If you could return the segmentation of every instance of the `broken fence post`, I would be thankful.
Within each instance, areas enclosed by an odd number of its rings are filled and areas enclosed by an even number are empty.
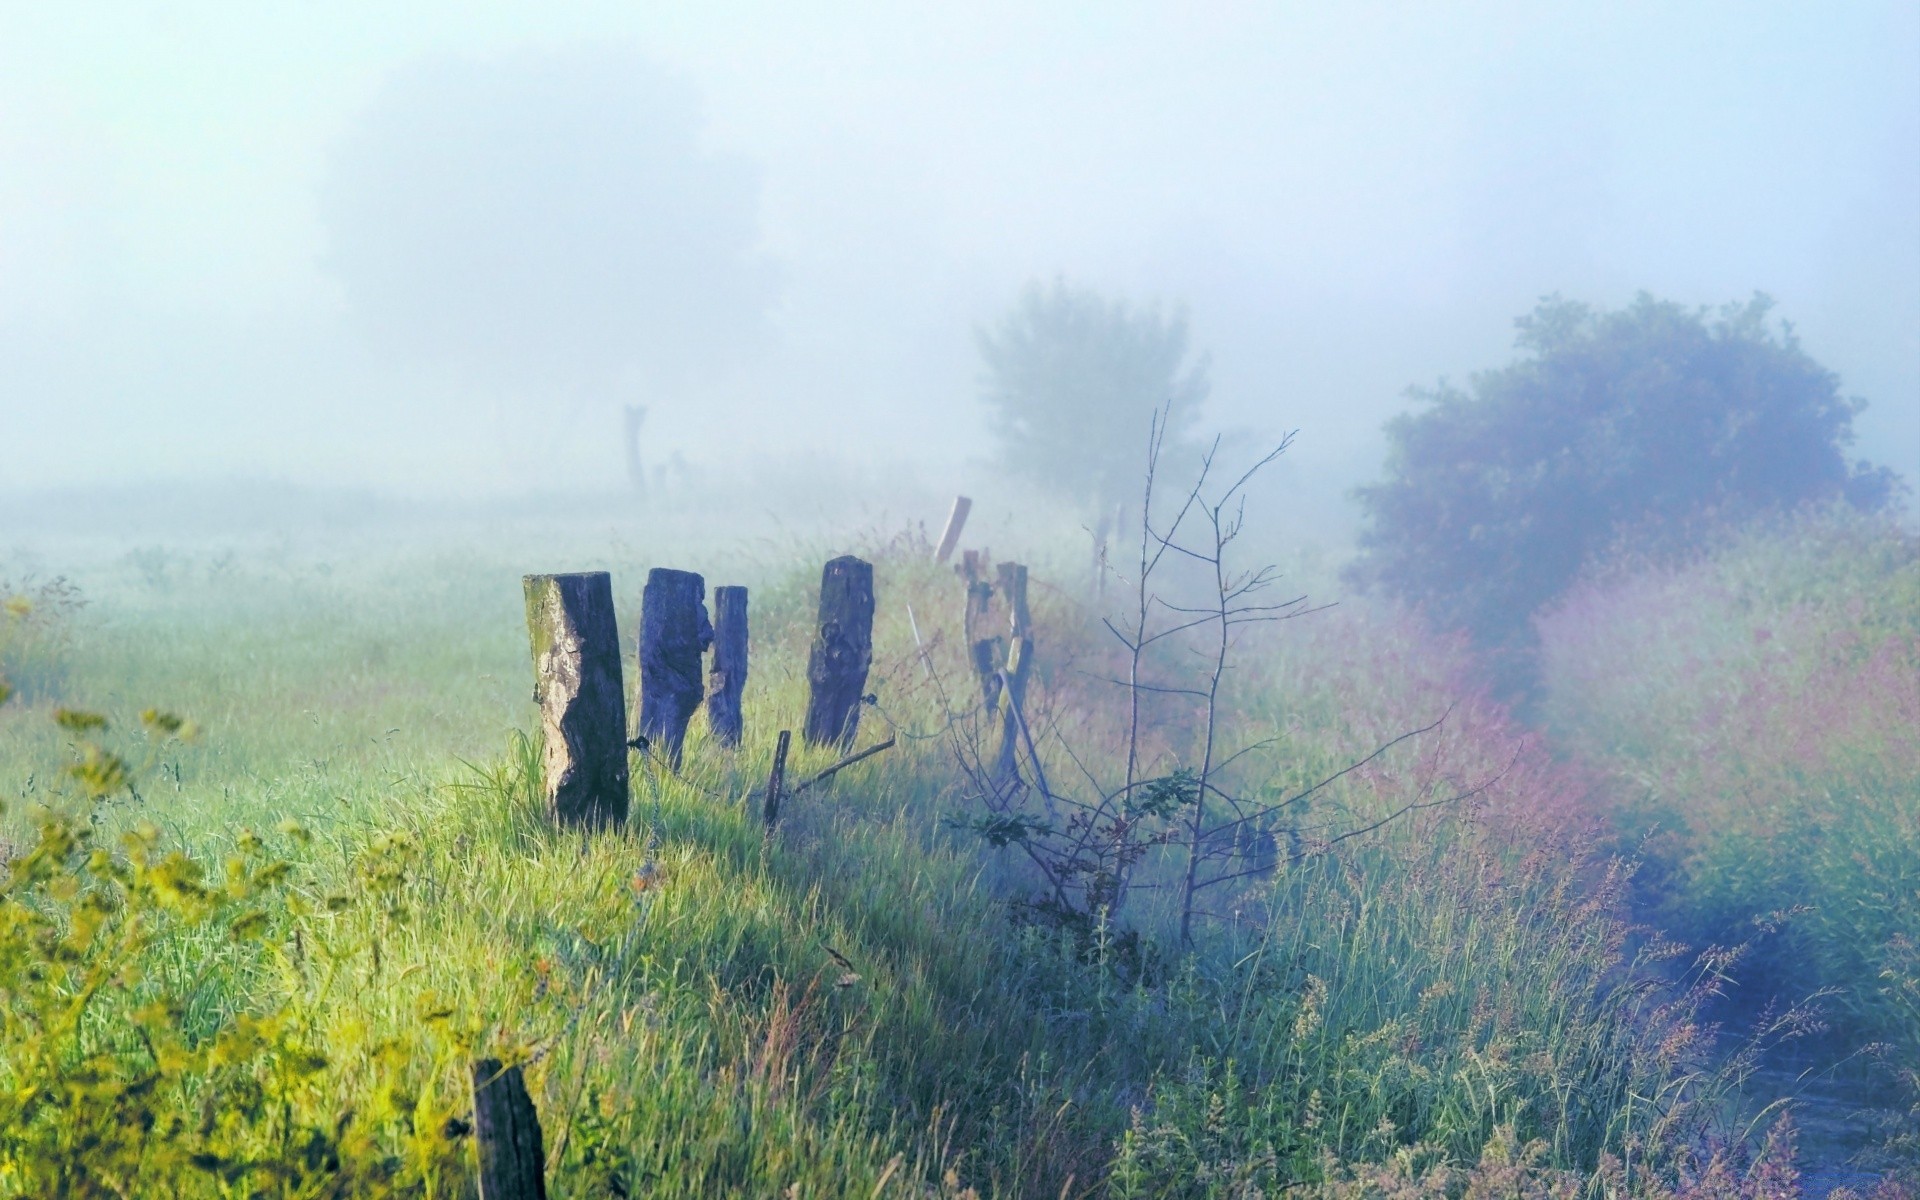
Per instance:
[[[504,1067],[498,1058],[482,1058],[472,1065],[472,1094],[476,1145],[479,1167],[479,1194],[482,1200],[545,1200],[544,1147],[537,1113],[525,1086],[521,1066]]]
[[[992,628],[992,611],[993,587],[984,577],[984,556],[978,551],[966,551],[960,571],[966,583],[966,602],[963,620],[963,629],[969,660],[980,683],[984,703],[989,714],[995,711],[1000,688],[1001,641]]]
[[[629,791],[625,698],[610,576],[603,572],[524,576],[523,585],[535,676],[534,700],[540,705],[543,735],[542,786],[549,812],[559,824],[592,827],[624,824],[628,812]]]
[[[763,824],[768,832],[772,831],[778,819],[780,795],[784,780],[785,769],[790,743],[791,733],[787,730],[781,730],[778,735],[776,748],[763,805]]]
[[[638,648],[640,679],[639,734],[674,767],[679,767],[687,725],[703,699],[702,656],[714,637],[704,601],[704,579],[697,573],[661,568],[650,570],[643,592],[642,619]]]
[[[739,746],[743,732],[742,695],[749,668],[748,589],[740,586],[722,586],[715,589],[713,617],[714,645],[707,685],[706,704],[708,725],[717,744],[730,748]]]
[[[1002,675],[1008,703],[1003,717],[998,765],[999,778],[1007,781],[1017,777],[1017,752],[1023,719],[1026,686],[1033,667],[1034,648],[1027,594],[1028,572],[1025,566],[1015,563],[1001,563],[997,569],[1000,592],[1009,610],[1009,650]]]
[[[935,554],[935,563],[944,564],[948,562],[958,542],[970,511],[972,501],[967,496],[959,495],[955,499]]]
[[[824,567],[818,610],[818,624],[808,666],[810,693],[803,736],[809,745],[834,745],[850,749],[857,731],[859,712],[872,657],[872,625],[875,605],[871,564],[852,555],[833,559]]]

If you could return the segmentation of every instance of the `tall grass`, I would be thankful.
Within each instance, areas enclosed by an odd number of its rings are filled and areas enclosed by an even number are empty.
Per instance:
[[[1724,941],[1745,938],[1758,926],[1781,926],[1749,969],[1752,991],[1764,997],[1833,989],[1829,1005],[1848,1044],[1887,1043],[1890,1065],[1909,1076],[1920,1054],[1913,947],[1920,942],[1920,556],[1920,542],[1893,524],[1843,512],[1823,512],[1735,536],[1714,552],[1686,565],[1620,571],[1582,587],[1542,623],[1548,718],[1558,737],[1619,781],[1618,828],[1645,843],[1655,864],[1649,894],[1663,920],[1682,937]]]
[[[630,829],[585,837],[551,829],[538,809],[533,747],[511,728],[529,717],[514,571],[483,567],[259,583],[245,605],[196,617],[192,589],[104,609],[76,642],[69,692],[115,712],[155,699],[207,719],[201,747],[160,746],[143,778],[88,805],[53,782],[71,741],[33,704],[0,709],[0,770],[18,799],[63,803],[102,845],[126,828],[206,863],[255,852],[288,865],[242,941],[229,923],[164,922],[139,950],[141,988],[179,1001],[181,1038],[205,1046],[279,1016],[325,1063],[293,1085],[262,1050],[252,1092],[183,1066],[149,1094],[153,1129],[215,1113],[228,1157],[284,1155],[287,1128],[362,1131],[334,1146],[397,1194],[465,1195],[464,1061],[482,1051],[523,1062],[545,1126],[555,1195],[1253,1196],[1303,1188],[1337,1194],[1773,1195],[1782,1152],[1749,1168],[1698,1006],[1721,982],[1716,958],[1673,977],[1670,946],[1631,927],[1621,904],[1628,869],[1594,850],[1583,787],[1464,684],[1454,650],[1425,644],[1397,617],[1362,613],[1255,648],[1239,681],[1234,734],[1271,740],[1260,769],[1276,790],[1449,709],[1437,735],[1317,796],[1301,836],[1392,811],[1448,780],[1493,780],[1478,796],[1325,849],[1221,899],[1190,952],[1162,936],[1168,914],[1142,909],[1137,929],[1160,948],[1153,971],[1112,952],[1122,930],[1103,927],[1090,943],[1012,919],[1021,872],[947,829],[967,789],[937,732],[946,718],[903,617],[910,600],[937,663],[958,671],[955,586],[910,545],[875,545],[881,608],[871,721],[917,736],[793,804],[770,839],[749,810],[779,724],[799,711],[813,567],[783,572],[757,589],[747,744],[730,754],[693,735],[682,774],[658,775],[638,760]],[[1037,706],[1062,715],[1097,705],[1092,624],[1071,591],[1041,595]],[[106,1001],[69,1047],[68,1067],[105,1052],[136,1082],[156,1067],[127,1006]],[[77,847],[59,859],[78,890],[15,872],[0,909],[68,921],[93,859]],[[153,1158],[153,1189],[215,1195],[235,1186],[217,1171]],[[28,1195],[48,1161],[0,1140],[0,1194]],[[264,1194],[345,1194],[324,1170],[248,1176]],[[22,850],[38,836],[19,803],[0,822]]]

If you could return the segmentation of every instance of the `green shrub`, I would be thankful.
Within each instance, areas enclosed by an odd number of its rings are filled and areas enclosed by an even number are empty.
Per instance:
[[[15,693],[30,701],[58,695],[65,669],[65,659],[72,635],[72,618],[85,603],[77,587],[61,576],[41,583],[30,578],[14,583],[0,578],[0,703]]]
[[[389,1086],[358,1110],[335,1108],[328,1077],[333,1065],[309,1007],[276,988],[248,989],[244,981],[311,934],[295,883],[296,861],[271,854],[262,838],[241,830],[234,853],[217,868],[165,844],[157,827],[141,820],[110,849],[96,837],[102,807],[126,798],[139,769],[106,745],[107,722],[92,714],[61,710],[58,720],[78,741],[68,806],[30,813],[37,840],[8,862],[0,903],[0,1195],[21,1197],[246,1196],[371,1196],[419,1194],[425,1181],[448,1172],[448,1126],[403,1141],[392,1132],[429,1112]],[[151,745],[192,731],[176,718],[150,711],[142,717]],[[309,839],[304,829],[289,825],[284,835],[298,844]]]

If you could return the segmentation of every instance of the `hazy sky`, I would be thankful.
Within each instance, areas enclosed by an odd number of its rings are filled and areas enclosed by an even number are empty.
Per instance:
[[[1547,291],[1614,305],[1640,289],[1694,304],[1772,293],[1811,351],[1868,401],[1859,451],[1920,475],[1920,3],[1371,5],[388,3],[0,3],[0,488],[139,478],[246,477],[463,494],[619,483],[618,405],[649,403],[649,452],[703,462],[822,449],[953,462],[985,453],[971,328],[1000,314],[1027,280],[1059,274],[1121,294],[1187,303],[1196,345],[1213,353],[1213,423],[1265,432],[1299,426],[1298,469],[1342,487],[1375,470],[1381,421],[1404,406],[1404,388],[1507,361],[1513,319]],[[660,370],[602,369],[586,347],[514,342],[543,319],[553,328],[635,329],[634,355]],[[556,296],[526,282],[533,253],[595,282]],[[441,265],[407,291],[381,273],[425,240]],[[462,242],[522,218],[542,232],[512,254]],[[645,238],[650,222],[677,231],[671,248]]]

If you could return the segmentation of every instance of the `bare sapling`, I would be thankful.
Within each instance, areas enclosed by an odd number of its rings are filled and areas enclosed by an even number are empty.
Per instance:
[[[996,755],[989,757],[965,721],[949,721],[955,758],[970,781],[980,809],[962,823],[998,848],[1017,847],[1038,872],[1043,891],[1024,907],[1058,926],[1083,933],[1116,923],[1132,892],[1149,889],[1169,894],[1181,942],[1194,939],[1196,918],[1212,916],[1201,904],[1211,890],[1259,875],[1378,829],[1418,809],[1458,802],[1491,786],[1491,779],[1449,796],[1426,795],[1378,821],[1342,828],[1305,830],[1296,816],[1311,799],[1362,767],[1440,726],[1445,717],[1391,738],[1324,778],[1280,799],[1240,794],[1228,778],[1278,741],[1270,735],[1228,747],[1227,683],[1247,630],[1321,611],[1303,596],[1275,592],[1281,579],[1275,566],[1238,567],[1233,550],[1246,528],[1246,496],[1252,482],[1290,448],[1291,433],[1232,478],[1222,478],[1218,440],[1201,455],[1192,485],[1168,500],[1159,493],[1168,421],[1163,411],[1151,424],[1141,500],[1138,551],[1128,583],[1127,611],[1101,621],[1121,652],[1118,674],[1098,677],[1118,688],[1124,708],[1114,760],[1079,749],[1052,718],[1038,719],[1028,695],[1030,664],[1017,661],[1033,638],[1023,578],[1003,572],[1000,592],[1020,598],[1008,628],[1013,652],[994,676],[1007,701]],[[1043,747],[1071,767],[1072,784],[1055,789],[1043,763]]]

